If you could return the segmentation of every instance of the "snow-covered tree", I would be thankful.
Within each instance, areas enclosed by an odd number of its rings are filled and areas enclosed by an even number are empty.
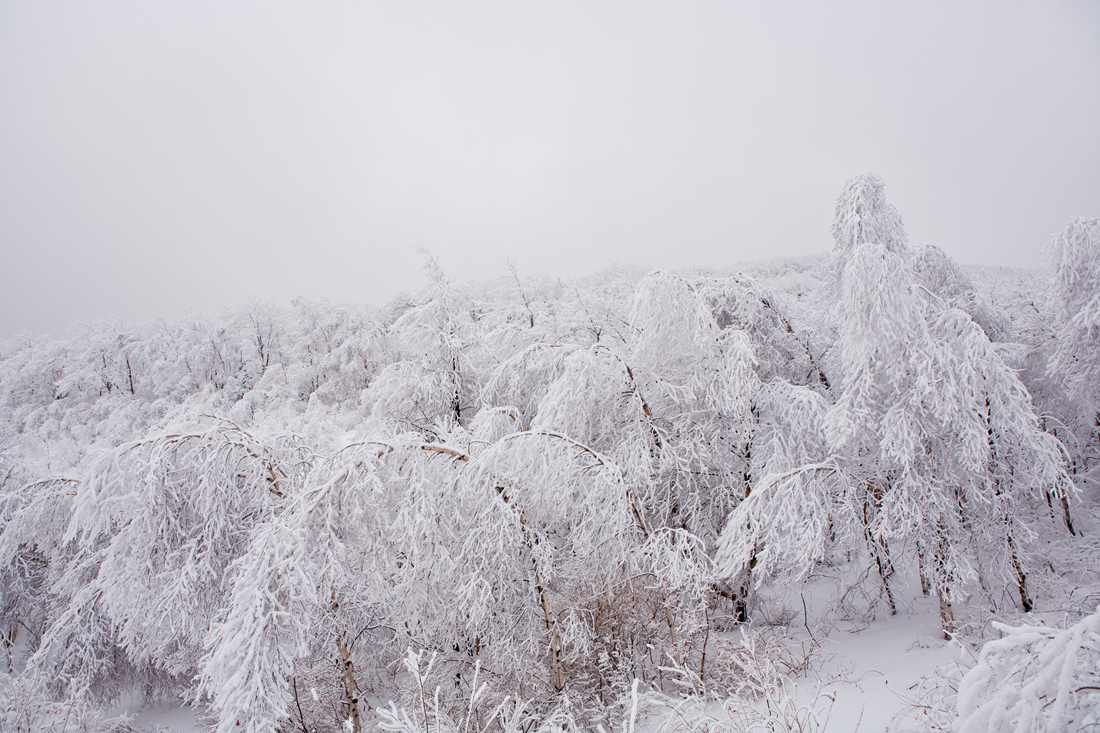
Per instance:
[[[840,394],[827,419],[828,441],[857,490],[871,553],[887,590],[893,562],[888,543],[915,539],[921,554],[933,557],[923,570],[941,594],[945,627],[951,628],[949,596],[957,578],[970,572],[968,554],[962,550],[978,532],[995,536],[997,564],[1016,579],[1025,611],[1031,607],[1017,544],[1028,531],[1020,522],[1044,491],[1060,497],[1069,489],[1059,442],[1041,431],[1027,391],[979,326],[967,314],[934,301],[917,284],[906,261],[887,247],[868,243],[847,251],[840,240],[837,249],[848,258],[838,286],[839,353],[843,377]]]
[[[289,469],[282,464],[289,456],[280,456],[234,425],[182,425],[179,431],[123,445],[92,463],[84,479],[71,485],[73,510],[63,537],[52,539],[60,547],[72,546],[71,558],[56,552],[48,558],[56,600],[72,621],[57,621],[48,627],[32,664],[66,681],[77,690],[96,683],[93,666],[82,660],[89,654],[125,655],[128,664],[136,668],[154,667],[170,675],[191,674],[197,669],[206,630],[223,605],[221,580],[229,564],[244,551],[243,539],[250,527],[282,501]],[[86,649],[74,633],[89,612],[111,627],[111,642],[119,651]]]
[[[881,399],[893,395],[887,384],[906,378],[909,368],[901,353],[888,353],[896,345],[906,343],[907,334],[920,334],[923,324],[915,294],[892,287],[890,276],[904,269],[907,239],[897,210],[885,201],[882,181],[871,173],[849,179],[838,201],[833,225],[836,303],[832,312],[837,321],[839,361],[835,370],[842,376],[836,405],[806,393],[771,420],[771,446],[775,446],[766,470],[761,471],[746,501],[730,516],[722,535],[718,558],[719,571],[728,577],[758,567],[757,582],[775,575],[801,579],[824,555],[828,542],[840,530],[842,536],[862,536],[879,571],[891,610],[894,605],[887,581],[894,571],[885,536],[874,532],[872,526],[881,503],[882,483],[890,471],[876,464],[882,441],[877,422],[886,411]],[[848,466],[842,457],[853,457]]]
[[[772,526],[789,530],[770,539],[782,549],[769,564],[771,570],[807,572],[824,551],[825,527],[863,537],[892,613],[895,607],[889,581],[902,554],[915,549],[923,577],[939,592],[945,631],[953,630],[951,597],[975,571],[973,563],[991,562],[1001,576],[1015,581],[1024,610],[1031,610],[1022,544],[1031,534],[1028,524],[1039,515],[1046,495],[1060,497],[1071,491],[1060,443],[1040,429],[1027,391],[983,331],[966,313],[946,306],[920,285],[904,254],[904,234],[890,229],[894,249],[877,243],[859,243],[849,219],[855,192],[882,193],[876,179],[861,178],[849,183],[838,206],[836,255],[844,263],[836,288],[838,396],[823,418],[829,459],[775,472],[763,486],[770,494],[766,507],[751,500],[730,517],[720,564],[728,574],[748,560],[748,541],[737,536],[747,527]],[[885,222],[901,222],[881,197],[865,195],[875,206],[859,215],[865,219],[886,210]]]
[[[719,327],[706,300],[692,284],[674,275],[653,272],[640,283],[635,293],[632,320],[639,332],[631,359],[637,369],[641,388],[646,393],[647,406],[665,434],[662,465],[653,467],[663,473],[653,487],[654,494],[649,502],[662,523],[687,529],[712,546],[723,516],[744,496],[743,477],[751,457],[752,412],[759,381],[753,369],[755,361],[748,338],[740,329]]]
[[[1009,324],[1002,310],[986,303],[971,278],[944,252],[934,245],[923,243],[911,247],[909,261],[914,272],[917,283],[942,301],[943,306],[956,308],[967,313],[974,322],[981,326],[990,340],[994,342],[1008,341]]]
[[[1084,401],[1093,411],[1100,410],[1100,306],[1100,219],[1077,218],[1053,238],[1051,248],[1056,270],[1055,297],[1058,308],[1058,344],[1051,361],[1051,370],[1065,373],[1067,387],[1073,398]]]
[[[776,550],[793,536],[762,536],[781,529],[774,519],[757,514],[778,506],[766,493],[758,494],[763,477],[821,459],[824,442],[818,429],[827,402],[821,391],[827,383],[807,347],[775,305],[773,297],[744,277],[703,281],[695,285],[673,275],[653,273],[636,290],[633,320],[639,330],[633,358],[664,442],[649,504],[660,522],[690,531],[728,572],[722,573],[733,587],[716,589],[732,597],[736,620],[748,620],[746,600],[761,550],[769,573]],[[727,527],[718,540],[723,521]]]
[[[903,255],[907,250],[907,237],[900,216],[895,207],[886,201],[883,181],[874,173],[864,173],[848,180],[838,200],[831,232],[834,239],[834,253],[840,267],[845,266],[849,257],[860,244],[878,244],[894,254]]]
[[[426,302],[408,309],[390,326],[389,333],[400,351],[401,358],[383,369],[368,397],[371,417],[404,423],[402,430],[413,428],[430,435],[437,424],[463,424],[476,412],[479,381],[474,372],[471,352],[480,341],[475,335],[478,327],[468,304],[460,293],[455,290],[437,261],[430,257],[423,268],[430,279]]]
[[[1100,219],[1076,218],[1054,237],[1050,247],[1055,266],[1055,279],[1052,293],[1055,306],[1055,341],[1047,366],[1048,376],[1063,386],[1064,432],[1073,457],[1074,476],[1083,487],[1089,483],[1094,490],[1100,480],[1100,393]]]

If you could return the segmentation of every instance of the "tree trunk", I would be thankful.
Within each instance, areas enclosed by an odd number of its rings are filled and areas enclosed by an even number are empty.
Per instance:
[[[937,589],[938,594],[941,623],[945,640],[950,641],[955,633],[953,610],[947,589],[941,587]]]
[[[12,650],[14,647],[17,636],[18,627],[17,623],[13,623],[10,632],[0,632],[0,639],[2,639],[6,655],[7,671],[9,675],[14,674],[13,654]]]
[[[516,514],[524,533],[525,542],[532,554],[531,560],[534,567],[536,586],[549,637],[555,690],[560,692],[565,686],[565,679],[564,668],[561,656],[561,647],[559,631],[549,598],[542,579],[537,560],[534,555],[535,541],[530,529],[527,524],[524,514],[512,504],[503,486],[498,485],[496,489],[503,502]]]
[[[1033,608],[1033,604],[1028,592],[1026,575],[1019,560],[1015,542],[1010,534],[1007,539],[1011,554],[1011,560],[1015,573],[1022,606],[1025,613],[1031,612]]]
[[[926,560],[924,554],[923,546],[918,540],[917,545],[918,565],[922,594],[923,596],[928,597],[930,594],[931,586],[926,565]]]
[[[1073,536],[1077,536],[1073,525],[1067,498],[1064,492],[1061,498],[1061,502],[1064,514],[1064,521],[1068,531]]]
[[[953,610],[950,597],[951,575],[947,568],[948,564],[947,554],[948,550],[945,524],[941,518],[937,523],[937,529],[938,539],[933,563],[936,574],[935,583],[937,590],[939,603],[941,622],[945,640],[951,641],[955,631]]]
[[[896,607],[891,589],[888,582],[893,573],[893,568],[889,553],[888,546],[884,539],[875,537],[871,527],[873,519],[881,507],[881,501],[884,491],[868,481],[868,499],[863,502],[863,522],[868,545],[883,584],[883,588],[887,599],[891,615],[896,615]]]
[[[358,706],[357,687],[354,675],[354,665],[351,659],[350,649],[347,643],[347,635],[345,630],[340,628],[337,637],[337,642],[344,679],[345,704],[348,708],[348,718],[352,725],[352,733],[361,733],[361,720]],[[331,606],[334,613],[338,610],[339,604],[333,599]]]
[[[865,532],[872,556],[883,584],[883,589],[885,593],[890,611],[890,615],[896,615],[896,606],[889,583],[889,579],[893,574],[893,568],[889,553],[888,546],[884,540],[873,536],[869,523],[865,523]]]
[[[896,606],[891,589],[888,582],[893,573],[892,562],[889,555],[888,547],[885,541],[880,538],[873,541],[873,553],[876,564],[883,586],[886,595],[891,616],[896,615]]]
[[[561,657],[561,648],[559,630],[546,592],[543,587],[536,563],[535,572],[537,587],[545,621],[550,638],[550,644],[555,691],[562,691],[565,686],[565,678],[564,669]]]
[[[737,623],[747,623],[749,619],[749,615],[747,605],[747,598],[752,581],[752,572],[757,562],[757,555],[755,546],[747,565],[745,578],[737,594],[735,602],[734,618]]]
[[[734,618],[737,623],[747,623],[749,619],[747,604],[747,597],[752,583],[752,572],[757,562],[757,549],[755,545],[747,566],[744,582],[738,592],[735,603]],[[742,478],[744,490],[744,500],[750,496],[752,487],[752,478],[751,469],[752,443],[748,440],[743,449],[742,456],[744,463]],[[755,422],[757,414],[757,409],[754,404],[750,410]]]

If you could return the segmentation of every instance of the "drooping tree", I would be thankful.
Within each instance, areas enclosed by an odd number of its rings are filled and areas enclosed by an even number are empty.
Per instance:
[[[1065,428],[1072,438],[1067,440],[1073,459],[1073,473],[1079,482],[1096,484],[1100,477],[1095,474],[1100,465],[1100,219],[1076,218],[1054,237],[1050,247],[1055,267],[1055,278],[1052,292],[1055,308],[1055,341],[1047,366],[1047,376],[1060,382],[1064,390]]]
[[[904,229],[901,217],[895,207],[886,201],[883,181],[874,173],[866,173],[853,177],[847,181],[837,202],[831,232],[834,239],[834,253],[839,267],[843,268],[855,248],[864,244],[878,244],[893,253],[901,255],[906,252],[908,239]]]
[[[1066,376],[1066,386],[1074,398],[1086,401],[1090,408],[1097,409],[1100,398],[1100,320],[1100,219],[1076,218],[1052,239],[1051,250],[1055,265],[1055,297],[1058,308],[1058,345],[1051,359],[1051,371],[1062,371]]]
[[[843,265],[836,288],[838,395],[823,420],[830,460],[775,475],[767,483],[777,494],[788,525],[799,528],[804,572],[821,556],[824,519],[814,514],[835,507],[829,520],[852,536],[861,536],[882,583],[888,607],[895,609],[889,582],[898,561],[916,554],[923,576],[939,594],[945,631],[952,631],[951,597],[974,572],[974,563],[988,562],[1018,589],[1023,608],[1030,611],[1023,544],[1031,535],[1028,525],[1043,516],[1044,495],[1064,496],[1070,487],[1059,442],[1040,430],[1028,393],[981,328],[964,312],[948,307],[920,286],[904,254],[875,243],[857,244],[838,238],[836,254]],[[755,503],[747,503],[730,517],[724,567],[728,573],[748,556],[738,535]],[[897,217],[863,210],[862,219],[897,221]],[[798,546],[787,541],[784,562],[798,554]],[[849,200],[850,183],[841,202]]]
[[[718,565],[727,576],[764,561],[757,581],[778,574],[800,578],[824,555],[827,540],[839,528],[847,535],[858,524],[882,579],[891,611],[894,605],[887,581],[894,571],[885,537],[874,535],[872,528],[883,490],[875,484],[890,472],[877,462],[880,440],[874,415],[883,409],[880,398],[890,391],[874,384],[894,380],[909,369],[898,354],[887,353],[876,340],[904,343],[904,334],[919,330],[914,302],[889,290],[889,297],[873,303],[864,302],[887,273],[874,271],[878,261],[901,268],[908,241],[897,210],[885,200],[882,180],[870,173],[847,180],[837,204],[833,227],[835,308],[838,332],[836,370],[841,376],[835,404],[809,398],[796,402],[809,412],[801,423],[791,426],[803,449],[771,465],[746,502],[732,514],[723,533]],[[836,415],[846,415],[850,406],[859,417],[846,423],[851,429],[838,429]],[[866,495],[861,498],[852,495],[853,487],[863,483]],[[839,453],[854,457],[851,466],[844,466]],[[822,423],[827,430],[812,436]],[[852,475],[852,465],[864,476]]]
[[[1009,340],[1010,325],[1002,310],[986,302],[970,277],[942,250],[934,245],[923,243],[912,247],[908,258],[918,284],[941,301],[943,307],[952,307],[966,312],[985,332],[988,338],[995,343]]]
[[[287,458],[234,425],[226,423],[213,425],[192,424],[174,432],[125,444],[95,460],[82,480],[70,483],[72,514],[49,559],[54,604],[64,610],[49,626],[31,663],[73,694],[84,689],[112,689],[103,678],[117,657],[135,669],[177,675],[193,674],[198,667],[207,628],[223,604],[220,581],[231,562],[243,552],[249,527],[271,512],[284,498],[291,470],[283,463]],[[88,618],[98,619],[113,631],[105,638],[89,640],[82,636]]]
[[[429,437],[437,425],[463,424],[476,413],[479,381],[473,369],[471,352],[481,341],[475,335],[478,327],[464,298],[453,286],[436,260],[429,257],[423,267],[429,279],[425,302],[407,309],[390,326],[388,331],[399,357],[381,371],[368,397],[369,408],[372,417],[400,422],[399,432],[410,429],[420,430]]]
[[[729,537],[735,533],[744,556],[734,563],[739,569],[718,582],[713,590],[732,599],[735,620],[748,621],[747,600],[759,551],[772,552],[777,546],[760,536],[776,526],[759,516],[745,520],[743,531],[726,531],[719,542],[722,525],[732,509],[747,503],[746,513],[763,502],[755,493],[763,477],[820,459],[824,443],[818,428],[827,403],[827,382],[807,344],[781,312],[773,296],[746,276],[690,282],[666,273],[649,274],[637,288],[633,320],[639,330],[632,358],[665,440],[665,458],[654,486],[660,491],[651,501],[657,518],[672,526],[680,526],[696,535],[712,558],[717,551],[719,563],[728,565]]]
[[[846,471],[866,493],[868,539],[885,583],[892,565],[887,542],[917,536],[918,550],[935,558],[924,569],[941,594],[945,627],[950,627],[949,594],[953,579],[967,571],[966,554],[957,549],[976,533],[991,532],[997,561],[1016,582],[1025,611],[1032,607],[1018,543],[1029,532],[1021,523],[1045,491],[1061,498],[1069,488],[1059,442],[1040,430],[1028,393],[981,328],[968,315],[943,303],[919,286],[906,259],[887,246],[865,244],[849,250],[846,241],[838,240],[837,255],[847,260],[840,281],[838,348],[843,366],[844,384],[828,423],[832,446],[847,458]]]

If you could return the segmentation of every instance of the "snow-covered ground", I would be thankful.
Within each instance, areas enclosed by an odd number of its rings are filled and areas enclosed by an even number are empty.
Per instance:
[[[196,716],[196,711],[190,706],[175,706],[166,704],[144,709],[131,709],[125,712],[135,715],[131,724],[136,729],[153,733],[188,733],[205,730],[203,726]]]
[[[865,629],[848,631],[837,629],[824,641],[821,651],[824,659],[817,673],[822,680],[821,692],[835,698],[829,719],[828,731],[861,731],[910,730],[906,718],[920,712],[913,707],[920,703],[919,695],[922,679],[932,674],[938,667],[955,662],[972,663],[972,652],[958,643],[944,640],[935,599],[919,597],[899,608],[897,616],[876,619]],[[801,701],[816,688],[812,678],[798,681]]]

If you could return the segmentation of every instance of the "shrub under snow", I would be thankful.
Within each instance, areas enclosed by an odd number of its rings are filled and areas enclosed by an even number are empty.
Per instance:
[[[1014,627],[994,622],[994,627],[1006,634],[1003,638],[985,643],[977,663],[962,679],[958,697],[958,719],[955,725],[956,733],[1011,731],[1015,733],[1036,733],[1100,728],[1100,609],[1064,630],[1039,626]]]

